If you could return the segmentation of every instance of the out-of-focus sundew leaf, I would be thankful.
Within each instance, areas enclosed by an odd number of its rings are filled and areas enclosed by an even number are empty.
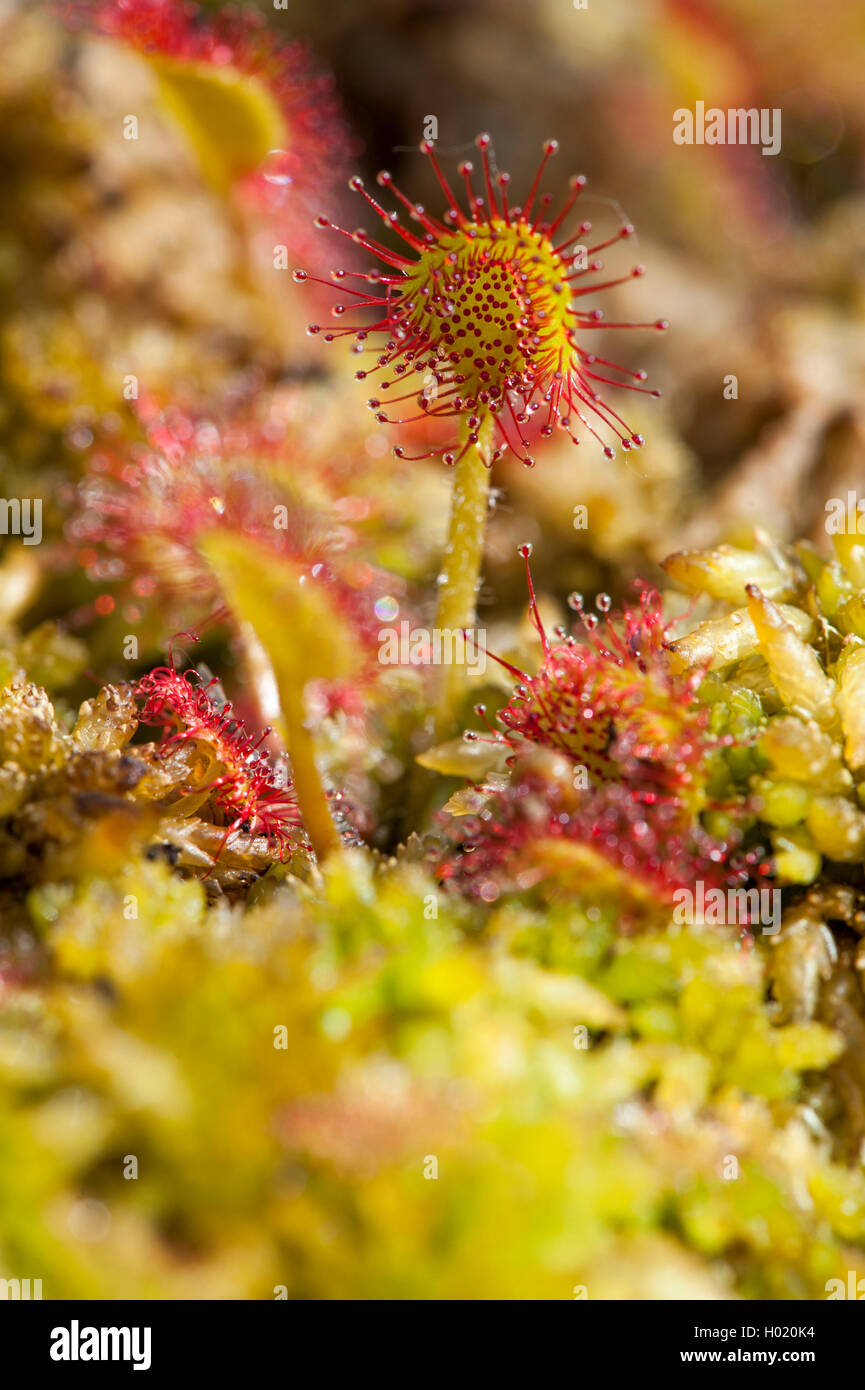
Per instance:
[[[360,656],[354,632],[329,593],[327,585],[305,569],[243,537],[221,532],[204,537],[200,545],[232,610],[249,622],[270,658],[280,684],[300,685],[311,679],[335,680],[348,677],[357,669]]]
[[[203,539],[202,549],[232,610],[250,624],[273,666],[281,703],[283,730],[291,758],[294,786],[303,821],[317,854],[322,858],[336,850],[338,842],[320,782],[304,700],[305,686],[313,679],[333,681],[350,677],[358,668],[364,656],[350,623],[345,618],[324,579],[318,579],[315,566],[303,568],[240,536],[219,532]]]
[[[67,0],[55,6],[0,3],[0,547],[0,1278],[35,1275],[55,1299],[820,1299],[865,1277],[865,503],[857,499],[865,423],[865,203],[853,173],[863,166],[860,6],[823,0],[817,25],[807,1],[643,4],[499,6],[248,6],[173,0]],[[410,132],[447,69],[439,129],[462,219],[434,170],[404,151],[373,201],[346,203],[348,176],[390,161],[381,147],[358,162],[351,130]],[[710,98],[738,123],[755,93],[784,93],[782,158],[676,139],[680,107]],[[436,689],[465,616],[435,604],[449,589],[476,605],[489,650],[436,733]],[[523,121],[493,129],[454,178],[486,93],[510,90],[519,72]],[[580,260],[586,215],[614,297],[595,310]],[[465,542],[442,561],[451,490]],[[40,540],[15,524],[24,500],[39,508]],[[622,243],[639,227],[649,281]],[[614,326],[646,329],[665,315],[618,353]],[[448,269],[462,245],[474,289]],[[426,634],[406,661],[401,625]],[[495,258],[522,223],[509,270]],[[467,455],[450,452],[455,411]]]
[[[254,77],[242,74],[232,68],[185,62],[159,55],[149,55],[149,61],[156,72],[163,104],[182,128],[196,155],[205,178],[218,193],[225,193],[234,181],[256,169],[265,159],[269,151],[283,147],[287,138],[283,116],[267,87]]]

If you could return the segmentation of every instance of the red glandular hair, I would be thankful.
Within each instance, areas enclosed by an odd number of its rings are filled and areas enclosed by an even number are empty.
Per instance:
[[[703,674],[698,671],[684,677],[672,673],[664,648],[666,627],[657,590],[640,584],[637,608],[626,608],[618,619],[609,619],[610,600],[602,594],[597,601],[602,617],[584,611],[582,596],[572,594],[570,602],[581,618],[581,641],[559,629],[552,642],[540,619],[528,564],[531,547],[524,546],[532,616],[542,643],[543,661],[534,677],[504,662],[520,683],[498,718],[508,732],[500,737],[514,746],[519,740],[540,744],[586,767],[589,783],[625,782],[635,793],[689,797],[699,790],[699,781],[708,755],[717,744],[707,733],[708,711],[694,699]]]
[[[216,678],[204,684],[193,669],[179,674],[172,665],[153,669],[140,678],[135,687],[142,724],[164,729],[163,750],[182,742],[196,742],[203,746],[215,774],[202,785],[189,789],[197,793],[207,790],[228,826],[216,858],[234,831],[245,827],[250,833],[265,836],[271,849],[283,859],[291,846],[291,834],[301,826],[300,815],[291,785],[279,786],[268,759],[258,750],[270,731],[266,730],[256,739],[233,714],[231,703],[217,705],[208,692],[217,682]]]
[[[515,756],[507,784],[480,790],[478,814],[461,817],[447,826],[454,848],[440,861],[440,878],[487,902],[494,902],[503,891],[524,891],[545,883],[553,889],[558,882],[569,895],[593,894],[592,863],[573,851],[589,850],[618,873],[620,909],[623,920],[649,905],[671,903],[676,889],[693,889],[699,879],[709,888],[746,884],[757,860],[753,855],[737,854],[736,847],[710,836],[673,797],[642,799],[626,786],[612,783],[590,791],[575,790],[559,765],[557,776],[544,758],[523,751]]]
[[[737,886],[767,872],[757,851],[740,851],[741,834],[735,828],[724,842],[704,830],[698,817],[708,802],[709,759],[724,743],[707,732],[707,712],[695,701],[700,672],[685,678],[670,671],[664,649],[665,627],[658,593],[641,585],[639,604],[613,620],[607,596],[597,599],[603,618],[585,612],[581,596],[572,596],[583,623],[581,642],[559,629],[551,642],[540,619],[528,564],[531,546],[524,546],[532,616],[542,642],[543,660],[534,677],[502,661],[520,683],[498,718],[506,732],[493,737],[510,748],[509,775],[477,789],[471,814],[443,820],[454,850],[442,857],[440,875],[486,901],[494,901],[501,891],[563,880],[575,894],[590,887],[592,859],[580,855],[581,848],[619,872],[623,902],[670,902],[677,888]]]
[[[385,170],[377,181],[400,201],[418,230],[402,225],[398,212],[387,212],[355,177],[349,183],[403,243],[404,251],[392,250],[361,231],[350,233],[323,216],[316,219],[374,254],[385,267],[365,273],[336,269],[331,275],[357,308],[373,309],[373,321],[328,331],[325,340],[353,336],[357,352],[377,352],[376,365],[357,372],[358,378],[376,377],[376,395],[368,403],[383,422],[405,424],[420,418],[456,419],[461,427],[460,440],[436,451],[451,465],[479,438],[485,422],[494,421],[495,446],[488,451],[488,464],[510,448],[529,467],[534,461],[523,429],[537,414],[542,436],[551,434],[556,422],[579,444],[579,426],[603,442],[607,456],[615,456],[610,437],[627,450],[644,442],[599,395],[599,384],[641,391],[646,372],[628,370],[587,350],[584,335],[601,328],[666,327],[664,319],[651,324],[607,323],[601,310],[580,308],[582,298],[643,274],[642,265],[623,276],[602,282],[591,278],[604,268],[597,253],[634,233],[627,223],[612,236],[588,247],[579,244],[592,230],[588,221],[569,234],[561,230],[586,181],[581,175],[571,180],[571,193],[556,216],[549,215],[549,195],[538,196],[542,173],[559,144],[548,141],[536,176],[522,208],[509,204],[507,173],[492,177],[488,134],[475,141],[481,153],[483,194],[472,183],[473,166],[468,160],[458,167],[466,189],[466,206],[459,203],[439,165],[431,141],[422,144],[448,205],[440,219],[402,194]],[[384,407],[396,401],[416,401],[421,414],[394,421]],[[348,306],[338,302],[331,313],[341,319]],[[365,290],[350,288],[352,278],[367,282]],[[399,383],[409,388],[395,397],[390,388]],[[298,270],[296,280],[318,279]]]
[[[205,621],[223,601],[215,579],[201,551],[202,538],[215,531],[230,531],[260,545],[263,565],[270,557],[288,560],[305,583],[323,585],[356,642],[358,681],[376,672],[379,622],[374,610],[378,597],[402,595],[402,583],[366,562],[353,530],[321,507],[303,506],[285,484],[302,443],[288,433],[275,434],[251,421],[236,421],[219,427],[175,407],[163,411],[150,397],[140,403],[139,414],[147,432],[147,444],[122,451],[98,450],[90,459],[89,470],[80,487],[81,505],[66,531],[78,548],[79,561],[91,577],[130,582],[135,599],[168,604],[167,623],[172,626]]]

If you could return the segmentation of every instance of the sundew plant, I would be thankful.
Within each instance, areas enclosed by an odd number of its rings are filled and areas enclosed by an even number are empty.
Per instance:
[[[865,519],[863,468],[865,140],[852,8],[830,0],[818,33],[802,0],[788,4],[537,5],[200,5],[182,0],[15,0],[0,9],[0,283],[0,1291],[55,1300],[821,1300],[855,1297],[865,1274]]]

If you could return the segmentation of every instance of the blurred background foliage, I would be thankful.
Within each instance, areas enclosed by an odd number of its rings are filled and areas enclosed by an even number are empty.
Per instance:
[[[25,846],[60,843],[62,872],[24,872],[20,834],[4,831],[0,1000],[0,1276],[44,1279],[44,1297],[582,1297],[822,1298],[828,1279],[864,1273],[865,1185],[860,1161],[862,1076],[844,1072],[852,1134],[817,1102],[844,1046],[835,1027],[859,981],[848,959],[835,1015],[767,1004],[768,955],[707,928],[621,937],[610,908],[522,895],[485,911],[443,895],[414,844],[394,862],[357,851],[306,881],[278,870],[256,881],[246,899],[219,897],[139,853],[147,825],[99,818],[100,797],[116,791],[121,740],[101,759],[70,855],[61,830],[75,710],[100,681],[127,678],[120,637],[133,627],[152,662],[187,614],[128,593],[122,559],[95,552],[71,527],[98,457],[113,459],[146,439],[127,386],[194,418],[244,420],[228,462],[275,425],[285,446],[284,495],[340,518],[370,566],[385,566],[419,613],[429,612],[449,493],[439,465],[394,461],[391,436],[366,412],[346,354],[304,334],[328,301],[286,273],[297,263],[324,274],[341,252],[310,226],[319,210],[353,225],[345,178],[387,166],[412,198],[437,206],[427,167],[415,151],[431,115],[448,164],[489,129],[499,163],[524,187],[545,137],[561,142],[548,187],[561,194],[569,173],[587,174],[586,211],[602,234],[631,219],[648,276],[611,296],[609,317],[672,321],[664,339],[628,337],[623,360],[646,368],[665,396],[625,412],[648,439],[638,458],[607,463],[588,447],[551,441],[535,471],[499,464],[480,615],[506,652],[523,639],[524,577],[515,546],[535,541],[535,581],[552,615],[571,588],[622,596],[636,573],[661,584],[660,561],[674,548],[751,540],[754,527],[824,542],[824,499],[855,487],[862,473],[865,354],[865,109],[861,81],[865,12],[847,1],[751,0],[535,0],[350,0],[258,6],[276,36],[307,41],[314,68],[334,77],[311,101],[328,110],[328,133],[292,190],[267,202],[242,194],[244,148],[269,144],[273,113],[254,84],[215,105],[126,44],[65,27],[46,6],[0,3],[0,483],[4,495],[44,498],[44,544],[31,552],[6,539],[0,562],[3,681],[22,668],[51,694],[20,715],[20,691],[0,708],[3,797],[38,796]],[[320,732],[327,765],[376,824],[389,826],[419,695],[409,680],[372,708],[373,734],[341,709]],[[695,104],[782,108],[783,152],[673,144],[673,110]],[[804,953],[785,963],[788,994],[823,970],[827,908],[802,910]],[[249,674],[237,635],[220,634],[203,649],[247,701]],[[135,145],[120,138],[130,112],[140,123]],[[588,507],[588,530],[573,529],[575,506]]]

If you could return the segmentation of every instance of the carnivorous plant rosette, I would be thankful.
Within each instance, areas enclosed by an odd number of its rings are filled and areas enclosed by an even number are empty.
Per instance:
[[[546,900],[603,902],[612,906],[624,928],[667,917],[678,890],[692,891],[699,880],[708,893],[747,884],[755,858],[714,837],[673,797],[641,799],[625,784],[611,783],[586,791],[575,785],[572,764],[563,756],[523,746],[511,758],[508,778],[496,778],[450,804],[458,817],[446,824],[452,846],[440,861],[439,876],[482,902],[493,903],[503,895],[536,890]]]
[[[551,642],[540,616],[529,566],[531,545],[519,548],[526,564],[532,619],[541,641],[543,660],[534,677],[503,662],[520,683],[498,718],[509,732],[498,736],[512,747],[524,741],[546,746],[585,768],[588,785],[624,780],[635,794],[647,799],[665,796],[698,801],[707,775],[708,757],[716,742],[708,735],[708,710],[695,703],[700,671],[674,676],[664,650],[667,628],[657,591],[641,584],[638,607],[625,609],[617,620],[610,617],[611,602],[608,595],[597,596],[598,615],[585,611],[582,595],[572,594],[569,603],[581,618],[581,640],[558,627]]]
[[[357,308],[374,310],[374,321],[328,330],[326,340],[353,336],[356,351],[379,353],[375,366],[358,370],[357,377],[375,381],[376,395],[368,402],[380,421],[398,424],[425,417],[456,422],[456,440],[433,451],[456,468],[449,535],[440,585],[437,625],[442,630],[472,627],[482,556],[490,467],[508,448],[530,467],[534,461],[525,429],[537,416],[540,436],[549,436],[557,423],[578,444],[581,429],[599,441],[608,457],[614,457],[613,440],[627,450],[644,442],[600,395],[601,385],[644,391],[645,372],[625,369],[587,349],[584,335],[604,328],[667,327],[663,319],[652,324],[608,323],[601,309],[582,309],[583,298],[643,274],[643,266],[605,282],[592,278],[604,268],[597,254],[634,233],[627,222],[614,235],[588,247],[580,243],[592,230],[587,220],[569,233],[563,228],[587,180],[572,178],[570,194],[556,216],[550,214],[551,195],[539,193],[542,176],[559,143],[549,140],[523,206],[510,206],[508,174],[492,174],[490,137],[484,133],[476,141],[481,156],[483,192],[475,190],[471,161],[459,165],[468,206],[461,205],[440,167],[432,141],[421,144],[448,204],[441,219],[404,196],[386,170],[377,175],[380,186],[394,193],[418,230],[403,225],[397,212],[387,212],[356,177],[349,182],[404,246],[393,250],[361,231],[349,232],[322,216],[316,220],[374,254],[385,268],[363,272],[335,269],[331,277]],[[393,420],[388,404],[414,402],[420,414]],[[350,306],[338,302],[331,312],[340,320]],[[294,273],[297,280],[317,279],[302,270]],[[353,278],[367,282],[364,289],[351,288]]]
[[[669,630],[657,592],[641,584],[638,606],[612,616],[609,596],[597,596],[598,615],[585,611],[582,595],[570,596],[583,628],[579,638],[558,627],[550,637],[542,622],[529,569],[530,545],[520,549],[526,562],[531,616],[541,642],[542,660],[535,676],[496,658],[520,682],[497,717],[506,732],[494,731],[494,742],[507,746],[509,776],[494,776],[485,786],[453,798],[449,809],[465,820],[445,823],[461,854],[444,860],[442,876],[468,886],[472,893],[490,902],[499,895],[503,881],[525,889],[547,881],[557,891],[580,892],[589,876],[596,892],[614,890],[623,919],[670,901],[676,888],[692,888],[696,879],[714,887],[738,885],[769,870],[759,846],[742,851],[745,799],[730,802],[723,839],[705,828],[701,813],[718,809],[716,789],[731,736],[712,730],[710,707],[698,699],[704,668],[677,673],[667,651]],[[464,738],[476,742],[481,736],[471,731]]]

